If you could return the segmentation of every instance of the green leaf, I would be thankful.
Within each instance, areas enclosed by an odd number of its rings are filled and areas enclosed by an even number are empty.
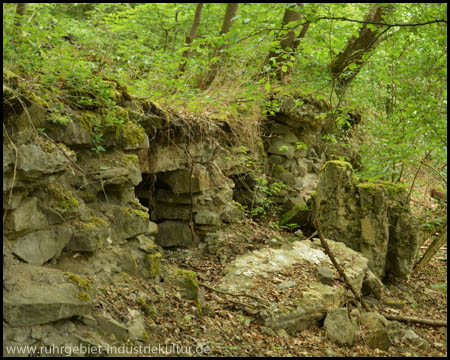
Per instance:
[[[271,88],[271,86],[270,81],[267,81],[265,85],[265,88],[266,92],[269,92]]]

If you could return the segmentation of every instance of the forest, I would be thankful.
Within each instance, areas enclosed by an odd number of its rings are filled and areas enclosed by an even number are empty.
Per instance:
[[[4,289],[4,328],[8,346],[33,346],[41,349],[37,355],[27,347],[28,354],[43,356],[52,344],[101,348],[125,345],[132,348],[148,345],[164,347],[157,355],[272,356],[447,356],[447,3],[3,3],[3,183],[4,271],[9,274]],[[293,266],[268,270],[265,265],[273,259]],[[252,283],[242,280],[242,269],[252,268]],[[54,299],[40,298],[55,289]]]

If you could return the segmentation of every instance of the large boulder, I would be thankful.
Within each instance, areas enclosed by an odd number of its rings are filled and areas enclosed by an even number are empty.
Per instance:
[[[406,278],[412,268],[418,248],[417,226],[410,213],[408,193],[402,185],[383,182],[354,184],[353,173],[350,163],[339,161],[328,161],[320,172],[319,181],[314,206],[314,217],[318,220],[324,236],[344,243],[351,248],[361,252],[369,261],[369,266],[375,275],[382,280],[390,276],[395,277]]]
[[[353,184],[352,176],[353,172],[350,164],[345,162],[337,161],[329,161],[324,166],[320,174],[316,192],[314,212],[314,216],[319,222],[322,232],[325,237],[338,241],[342,241],[349,247],[357,251],[360,251],[361,237],[359,205],[358,199],[359,195]]]
[[[302,330],[323,320],[329,309],[342,307],[348,294],[344,288],[333,283],[327,285],[315,281],[317,267],[323,266],[332,267],[331,262],[325,253],[313,243],[309,241],[300,241],[278,249],[265,248],[238,257],[224,269],[225,276],[219,281],[217,288],[229,292],[242,292],[256,296],[268,294],[277,294],[270,305],[270,311],[261,314],[264,325],[273,329],[284,329],[290,333]],[[342,243],[328,241],[329,245],[339,262],[345,269],[346,274],[355,288],[360,290],[366,272],[368,268],[367,261],[362,255],[348,248]],[[298,270],[302,275],[296,276],[291,274]],[[290,274],[286,277],[282,274]]]
[[[4,274],[3,309],[3,318],[12,327],[29,326],[48,323],[78,315],[82,315],[92,308],[93,304],[91,300],[91,285],[87,280],[72,274],[65,274],[58,270],[24,264],[20,264],[7,269]]]

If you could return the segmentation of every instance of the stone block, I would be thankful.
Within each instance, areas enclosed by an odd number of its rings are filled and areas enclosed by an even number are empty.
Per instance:
[[[213,211],[205,210],[203,211],[199,211],[199,212],[195,214],[195,222],[196,224],[207,225],[220,225],[221,223],[220,217],[218,213],[217,213]]]
[[[17,232],[25,230],[35,230],[44,228],[48,225],[48,221],[39,209],[38,210],[37,203],[38,199],[34,197],[18,205],[16,209],[9,213],[6,219],[5,226],[5,230],[8,232]]]
[[[13,253],[28,263],[36,265],[41,265],[53,258],[58,256],[68,243],[72,234],[71,228],[67,226],[57,225],[45,230],[38,230],[18,238],[14,243],[13,248]]]
[[[339,308],[337,309],[332,309],[328,310],[327,315],[324,322],[324,327],[326,335],[330,340],[336,343],[343,345],[352,345],[357,334],[358,330],[354,324],[351,321],[349,317],[347,308]]]
[[[288,158],[289,159],[293,159],[295,150],[295,146],[289,143],[277,138],[271,140],[269,147],[267,151],[270,154],[272,154],[284,156]]]
[[[88,298],[81,296],[83,293],[79,287],[68,279],[60,270],[53,269],[24,264],[20,264],[7,269],[4,274],[3,295],[3,318],[11,327],[28,326],[50,323],[61,319],[65,319],[77,315],[83,315],[91,309],[94,304]]]
[[[190,192],[197,193],[202,192],[210,188],[210,181],[209,174],[203,166],[199,165],[195,165],[192,173],[192,177],[190,181],[191,173],[191,169],[180,169],[173,171],[167,172],[160,175],[160,179],[165,183],[170,186],[172,191],[177,194],[190,193]]]
[[[156,243],[164,248],[165,247],[183,246],[187,246],[198,240],[194,237],[193,239],[191,230],[187,224],[183,222],[173,221],[164,221],[158,225],[158,233],[156,237]]]

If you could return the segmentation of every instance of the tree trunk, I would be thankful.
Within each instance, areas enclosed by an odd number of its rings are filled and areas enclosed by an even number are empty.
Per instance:
[[[384,39],[380,36],[385,32],[381,25],[365,24],[360,29],[357,36],[352,36],[348,41],[345,48],[331,61],[330,68],[332,79],[336,81],[336,87],[339,92],[343,92],[345,89],[360,71],[365,61],[364,56],[373,49]],[[365,22],[381,22],[386,14],[392,10],[392,6],[372,6],[364,19]]]
[[[227,6],[225,15],[224,19],[220,33],[220,35],[223,35],[229,32],[234,21],[233,19],[236,15],[239,3],[228,3]]]
[[[294,11],[291,7],[286,8],[282,21],[282,28],[284,29],[280,37],[280,43],[281,51],[279,50],[272,49],[264,62],[265,64],[272,60],[276,70],[276,76],[278,80],[282,80],[290,72],[290,67],[288,66],[283,67],[283,63],[285,63],[296,50],[302,38],[304,38],[309,27],[310,23],[308,22],[304,24],[301,31],[298,36],[295,36],[295,32],[293,29],[285,33],[289,28],[286,26],[293,21],[299,21],[302,17],[300,10],[304,7],[304,3],[296,3],[297,7]]]
[[[202,89],[206,89],[213,81],[217,75],[220,67],[220,63],[223,61],[224,53],[221,54],[220,51],[224,46],[223,44],[215,49],[213,58],[219,57],[219,59],[212,64],[211,63],[211,67],[204,78],[199,82],[199,87]],[[224,35],[229,32],[233,24],[234,20],[233,20],[237,13],[239,3],[228,3],[227,6],[226,11],[222,25],[220,35]]]
[[[196,7],[195,15],[194,16],[194,20],[189,32],[189,33],[186,37],[186,45],[190,45],[195,38],[196,36],[198,27],[200,23],[201,15],[204,4],[205,3],[198,3]],[[190,55],[190,51],[188,49],[184,51],[183,52],[182,56],[183,58],[178,69],[180,74],[184,73],[186,69],[187,58],[188,59]]]
[[[22,21],[23,16],[25,12],[27,3],[17,3],[15,20],[14,24],[17,31],[21,27]]]
[[[415,265],[414,268],[415,271],[418,271],[422,269],[428,264],[431,259],[444,244],[447,243],[447,227],[445,224],[445,226],[442,233],[439,237],[434,240],[422,257]]]

